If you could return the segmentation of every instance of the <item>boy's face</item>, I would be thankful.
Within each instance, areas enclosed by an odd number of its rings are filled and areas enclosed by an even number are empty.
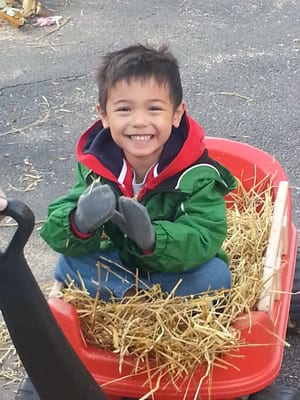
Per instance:
[[[159,85],[153,77],[145,80],[132,78],[129,82],[122,80],[109,90],[105,114],[98,104],[98,109],[104,127],[110,129],[113,140],[123,149],[126,158],[133,168],[137,165],[143,164],[149,167],[158,160],[164,146],[170,135],[172,130],[172,126],[178,127],[185,107],[183,102],[174,111],[174,106],[170,96],[169,86],[164,84]]]

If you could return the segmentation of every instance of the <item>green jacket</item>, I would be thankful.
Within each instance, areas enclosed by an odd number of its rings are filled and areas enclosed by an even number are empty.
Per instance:
[[[112,141],[109,131],[102,128],[101,122],[97,122],[80,138],[77,148],[78,163],[76,169],[76,182],[70,193],[56,200],[49,205],[47,219],[41,230],[41,235],[53,249],[60,253],[76,257],[84,255],[102,248],[114,247],[118,249],[121,258],[125,265],[142,269],[147,271],[174,272],[186,271],[204,263],[213,257],[218,256],[227,261],[227,257],[221,248],[227,232],[225,195],[236,187],[235,179],[226,168],[210,158],[203,142],[203,132],[201,127],[186,114],[179,128],[173,130],[172,134],[175,139],[167,142],[158,164],[151,170],[143,189],[137,198],[147,209],[155,229],[156,241],[153,251],[149,254],[144,253],[112,223],[108,222],[91,236],[80,238],[70,227],[71,212],[75,209],[80,195],[93,180],[98,178],[104,184],[109,184],[117,197],[124,195],[132,195],[132,171],[123,158],[122,153]],[[181,159],[178,159],[179,149]]]

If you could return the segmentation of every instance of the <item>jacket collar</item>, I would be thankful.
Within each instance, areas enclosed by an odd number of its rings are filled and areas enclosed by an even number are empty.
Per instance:
[[[122,150],[113,140],[109,129],[104,129],[101,120],[98,120],[85,132],[81,136],[77,144],[76,152],[78,160],[97,174],[117,184],[124,195],[132,197],[132,171],[129,165],[125,159]],[[204,132],[201,126],[186,113],[185,113],[178,128],[173,128],[171,135],[166,143],[159,159],[158,163],[153,166],[147,177],[143,190],[139,197],[144,195],[147,191],[156,187],[163,181],[183,170],[196,161],[203,154],[205,147],[203,142],[204,136]]]

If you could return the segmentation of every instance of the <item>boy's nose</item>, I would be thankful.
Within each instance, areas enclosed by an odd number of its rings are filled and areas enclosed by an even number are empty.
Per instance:
[[[135,112],[133,116],[133,125],[137,127],[144,126],[148,125],[147,124],[147,120],[146,116],[144,112]]]

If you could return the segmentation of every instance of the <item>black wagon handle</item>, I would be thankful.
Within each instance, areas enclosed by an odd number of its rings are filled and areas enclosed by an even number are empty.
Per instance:
[[[9,216],[13,218],[18,224],[18,227],[6,251],[6,252],[17,251],[23,251],[24,247],[28,240],[32,232],[34,227],[35,219],[34,215],[32,211],[26,204],[19,200],[13,198],[8,200],[8,204],[5,210],[0,211],[0,215]]]
[[[28,265],[24,255],[24,247],[30,236],[34,226],[34,215],[28,206],[16,199],[9,199],[7,208],[0,214],[10,216],[18,223],[16,231],[5,251],[0,253],[0,308],[15,347],[27,373],[33,384],[41,400],[107,400],[106,395],[78,357],[56,321],[41,290],[36,281]]]

